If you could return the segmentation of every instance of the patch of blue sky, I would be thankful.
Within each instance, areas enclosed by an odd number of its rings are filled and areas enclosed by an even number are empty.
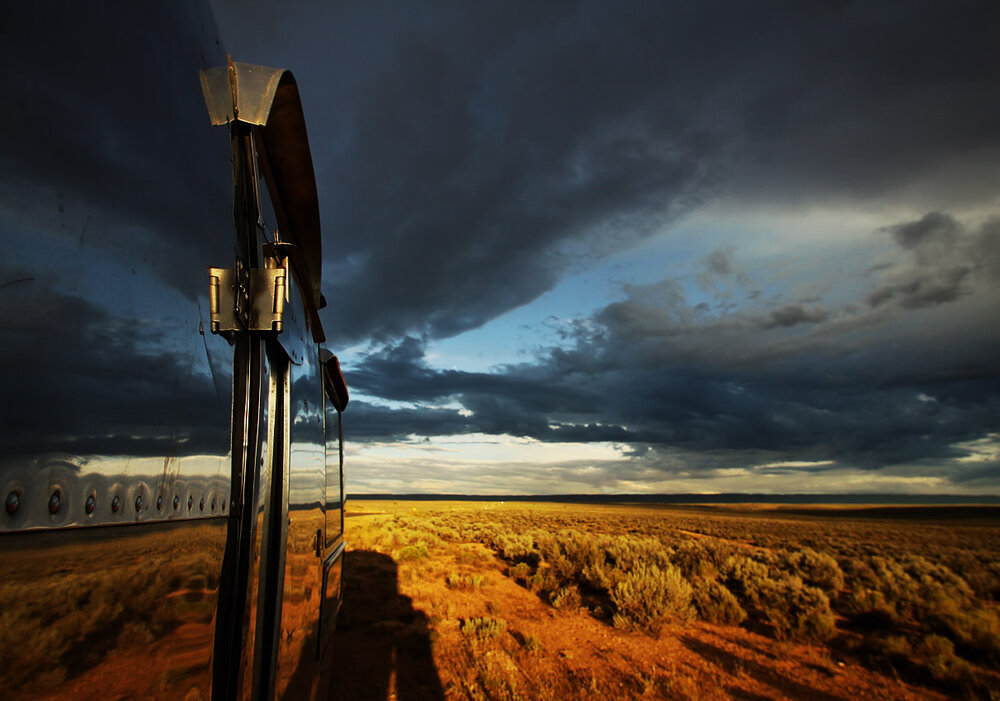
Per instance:
[[[434,367],[480,372],[501,372],[504,365],[528,362],[544,349],[567,345],[573,341],[561,331],[564,326],[589,318],[594,312],[625,297],[625,285],[649,284],[665,278],[693,274],[695,261],[711,252],[714,241],[702,235],[702,224],[694,223],[689,227],[667,230],[635,247],[621,251],[567,275],[552,289],[533,300],[473,330],[428,344],[427,360]]]
[[[555,287],[534,300],[466,333],[429,343],[427,357],[430,366],[474,372],[502,372],[504,365],[531,362],[541,351],[574,343],[568,328],[589,318],[597,311],[626,297],[628,288],[674,280],[681,286],[686,304],[693,308],[701,304],[713,316],[742,311],[763,311],[766,307],[790,303],[838,306],[860,302],[871,283],[869,272],[874,266],[898,260],[899,250],[883,227],[901,219],[883,212],[843,211],[832,209],[758,209],[742,212],[721,205],[698,213],[629,248],[613,254],[566,275]],[[730,273],[705,277],[709,254],[721,250],[730,262]]]

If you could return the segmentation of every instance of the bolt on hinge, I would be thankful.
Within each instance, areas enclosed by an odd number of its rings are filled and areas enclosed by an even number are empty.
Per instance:
[[[266,331],[281,332],[286,298],[286,269],[282,267],[262,269],[257,268],[249,269],[238,264],[236,269],[210,268],[210,299],[211,332],[215,334],[236,331]]]

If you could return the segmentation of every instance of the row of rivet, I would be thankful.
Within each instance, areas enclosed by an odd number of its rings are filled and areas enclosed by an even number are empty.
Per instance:
[[[20,507],[21,497],[20,491],[16,489],[10,492],[5,501],[6,512],[11,515],[15,514]],[[57,489],[52,492],[48,502],[49,513],[54,515],[59,512],[62,505],[61,490]],[[88,495],[85,504],[85,510],[88,515],[93,513],[96,507],[96,496]],[[111,508],[114,513],[119,513],[121,506],[121,499],[116,494],[111,501]],[[137,495],[134,504],[137,513],[141,512],[143,507],[143,495]],[[173,510],[178,511],[180,503],[179,496],[175,495],[173,499]],[[163,497],[158,495],[156,503],[157,511],[162,511],[163,503]],[[189,496],[187,503],[188,512],[192,510],[194,502],[193,496]],[[217,503],[216,498],[213,496],[210,503],[210,508],[214,513]],[[198,503],[201,511],[205,511],[205,500],[203,496]],[[227,503],[223,498],[221,505],[222,511],[226,511]]]

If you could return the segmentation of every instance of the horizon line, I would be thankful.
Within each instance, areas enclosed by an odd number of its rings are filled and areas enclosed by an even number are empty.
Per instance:
[[[345,499],[369,500],[490,501],[611,502],[687,503],[814,503],[935,505],[940,504],[1000,504],[1000,494],[956,494],[894,493],[890,494],[869,492],[849,493],[774,493],[738,492],[699,493],[695,492],[675,493],[649,493],[593,494],[589,493],[525,494],[471,494],[438,492],[414,493],[371,492],[367,493],[346,493]]]

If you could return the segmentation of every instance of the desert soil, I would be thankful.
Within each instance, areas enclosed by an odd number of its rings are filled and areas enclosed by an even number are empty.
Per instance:
[[[345,563],[344,609],[335,636],[337,668],[331,699],[618,699],[651,698],[714,699],[933,699],[946,697],[866,668],[823,647],[778,641],[742,627],[716,626],[700,622],[666,627],[657,634],[619,629],[586,608],[556,609],[506,575],[506,565],[479,543],[448,543],[431,548],[426,556],[397,562],[388,548],[379,553],[365,530],[378,515],[417,512],[413,502],[352,502],[345,532],[350,544]],[[496,637],[474,634],[468,621],[479,618],[502,620],[506,626]],[[449,578],[478,583],[463,587],[449,586]]]

